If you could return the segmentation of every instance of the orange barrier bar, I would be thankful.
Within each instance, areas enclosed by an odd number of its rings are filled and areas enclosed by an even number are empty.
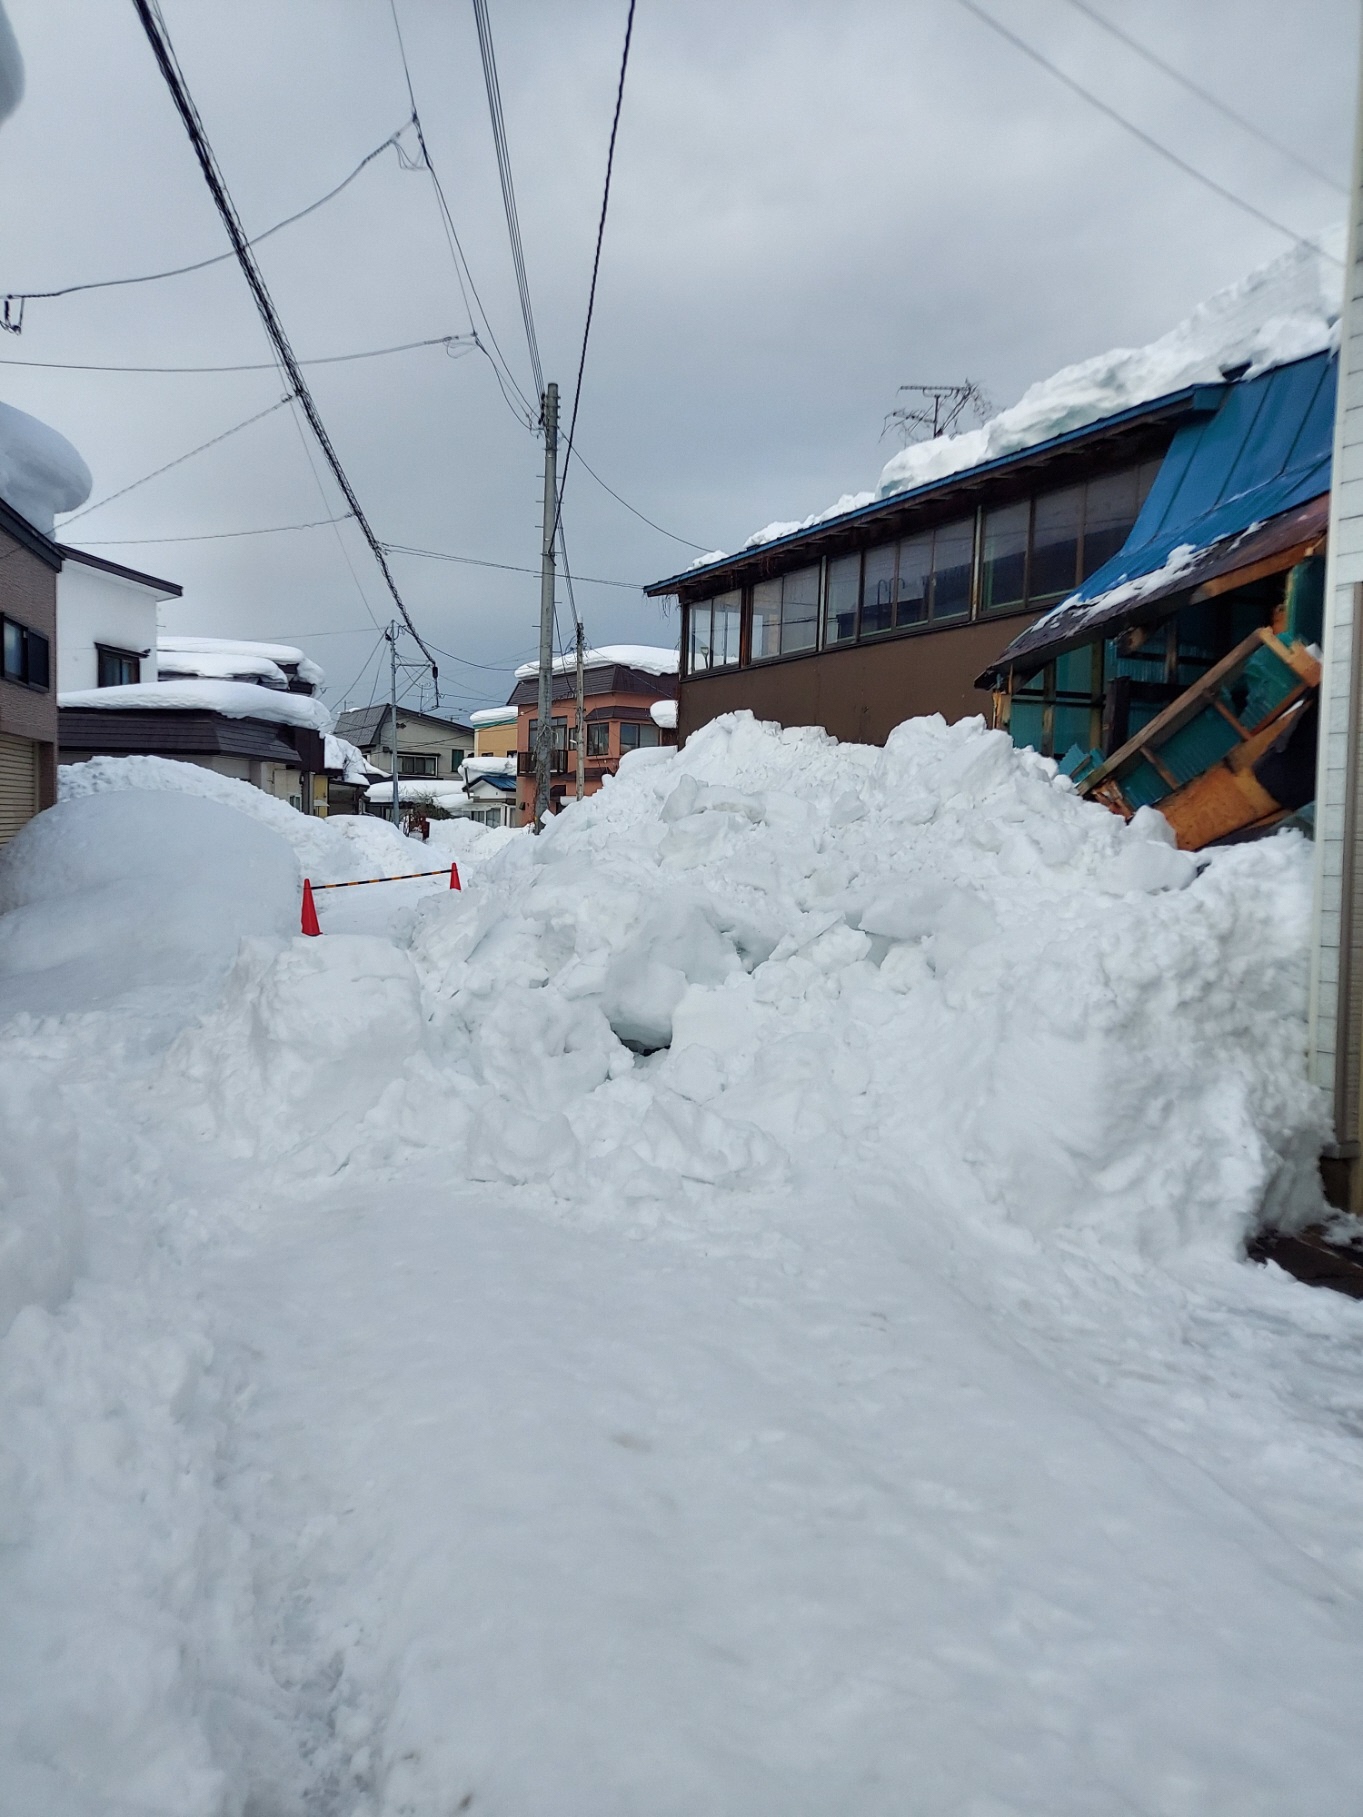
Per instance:
[[[316,910],[314,891],[340,888],[344,888],[446,875],[445,868],[436,870],[341,882],[312,884],[309,879],[304,878],[301,911],[301,933],[306,936],[320,936],[322,932]],[[448,873],[450,890],[461,890],[462,886],[456,862],[451,862]]]

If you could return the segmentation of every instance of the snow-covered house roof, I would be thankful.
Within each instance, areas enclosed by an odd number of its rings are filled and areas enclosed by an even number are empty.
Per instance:
[[[461,766],[461,774],[467,782],[489,778],[515,777],[518,758],[514,754],[507,756],[467,757]]]
[[[584,669],[599,668],[610,665],[629,668],[651,675],[676,675],[679,671],[679,652],[675,648],[632,645],[611,645],[588,649],[584,654]],[[555,657],[551,671],[557,676],[576,673],[576,653]],[[536,661],[520,664],[514,671],[517,682],[539,675],[539,666]]]
[[[324,737],[325,765],[328,772],[335,772],[343,783],[367,786],[372,780],[385,774],[367,761],[356,746],[344,738],[332,733]]]
[[[111,577],[149,594],[158,602],[182,597],[183,589],[181,585],[93,554],[62,542],[59,547],[64,563],[76,565]]]
[[[59,696],[59,707],[93,709],[108,712],[154,711],[183,711],[210,712],[232,718],[249,718],[308,728],[322,735],[333,731],[333,714],[319,699],[237,681],[195,679],[131,684],[65,692]]]
[[[517,709],[512,705],[477,710],[470,715],[470,723],[476,730],[516,723],[518,716]]]
[[[158,639],[158,666],[160,674],[207,679],[249,680],[271,688],[287,688],[294,677],[316,691],[325,686],[325,672],[297,647],[270,642],[228,639],[163,632]]]
[[[911,445],[886,462],[876,489],[845,495],[832,506],[799,520],[772,522],[753,534],[735,555],[714,552],[646,590],[652,596],[680,591],[689,596],[713,578],[715,591],[727,584],[734,569],[760,555],[800,551],[821,532],[834,532],[931,494],[1052,451],[1104,428],[1183,415],[1204,400],[1212,407],[1228,376],[1249,378],[1329,348],[1337,336],[1341,297],[1342,232],[1334,232],[1315,246],[1300,245],[1212,297],[1172,330],[1142,348],[1119,348],[1067,367],[1030,388],[1019,401],[977,429]]]
[[[49,425],[8,404],[0,402],[0,497],[45,536],[53,537],[55,514],[74,512],[88,497],[93,483],[88,467],[69,441]]]

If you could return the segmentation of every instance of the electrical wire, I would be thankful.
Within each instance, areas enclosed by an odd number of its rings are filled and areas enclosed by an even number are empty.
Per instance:
[[[1340,194],[1347,194],[1346,188],[1339,181],[1266,132],[1253,120],[1237,112],[1213,93],[1196,82],[1083,0],[1068,0],[1069,4],[1157,69],[1260,142]]]
[[[592,323],[602,247],[607,214],[616,143],[632,35],[636,0],[629,0],[628,13],[611,130],[588,300],[563,469],[559,482],[555,521],[557,526],[572,456],[589,337]],[[485,0],[475,0],[475,5],[485,4]]]
[[[63,531],[73,522],[134,490],[227,439],[289,404],[292,399],[286,395],[269,406],[140,478],[91,504],[85,505],[64,520]]]
[[[1201,171],[1096,95],[973,0],[956,0],[964,9],[1054,76],[1065,85],[1172,165],[1245,213],[1312,253],[1342,265],[1341,260]]]
[[[159,374],[197,374],[238,373],[279,370],[277,362],[218,365],[145,366],[141,365],[111,365],[18,359],[0,356],[0,365],[45,369],[105,373]],[[473,335],[447,335],[345,354],[299,359],[298,364],[303,367],[359,361],[428,347],[443,346],[450,358],[463,357],[452,349],[466,345],[471,351],[476,341]]]
[[[537,407],[526,398],[503,354],[464,253],[440,177],[431,157],[415,95],[395,0],[389,0],[399,54],[423,166],[430,177],[443,229],[466,313],[478,347],[490,363],[504,400],[518,421],[533,431],[537,418]],[[479,337],[469,296],[476,305],[490,348]]]
[[[349,513],[338,517],[330,517],[292,524],[223,532],[109,539],[90,541],[89,546],[95,548],[99,547],[176,544],[231,539],[304,530],[342,523],[348,520]]]
[[[709,553],[709,547],[678,535],[664,528],[632,505],[609,485],[590,465],[578,450],[577,460],[598,485],[635,517],[669,539],[702,553]]]
[[[7,293],[4,297],[2,325],[14,333],[21,333],[24,305],[30,301],[55,299],[79,293],[151,283],[205,269],[231,259],[235,255],[230,251],[182,266],[136,276],[80,283],[46,291],[23,291]],[[343,181],[306,207],[287,217],[246,242],[247,246],[254,246],[310,215],[340,194],[376,159],[391,147],[398,148],[401,136],[415,121],[411,120],[368,153]],[[13,307],[17,304],[17,320]]]
[[[493,561],[411,546],[391,543],[383,546],[391,553],[513,572],[540,575],[541,568]],[[643,591],[643,584],[599,577],[579,575],[578,580],[585,584],[599,584],[634,591]]]
[[[542,398],[545,390],[520,232],[500,88],[487,4],[487,0],[472,0],[500,183],[517,287],[536,394]]]
[[[180,68],[164,22],[158,0],[132,0],[186,130],[265,327],[296,398],[347,502],[367,541],[405,625],[431,665],[433,678],[438,691],[438,668],[421,639],[389,567],[382,543],[374,532],[326,430],[248,242]]]

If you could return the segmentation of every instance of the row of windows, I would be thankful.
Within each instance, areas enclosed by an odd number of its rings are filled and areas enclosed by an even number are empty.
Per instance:
[[[0,650],[5,680],[44,690],[50,687],[50,646],[47,636],[8,618],[0,620]]]
[[[621,753],[635,749],[657,747],[661,741],[660,729],[654,722],[619,722]],[[610,721],[594,721],[586,724],[587,741],[586,756],[594,758],[608,758],[610,754]],[[553,733],[552,745],[555,752],[576,751],[576,728],[565,718],[555,716],[552,721]],[[532,717],[529,723],[529,751],[534,752],[537,743],[538,719]]]
[[[904,538],[756,583],[751,590],[750,660],[754,662],[816,649],[831,648],[930,623],[951,624],[972,616],[1044,608],[1062,599],[1123,546],[1161,463],[1153,461],[991,509]],[[743,595],[735,591],[690,606],[686,671],[692,674],[740,664]]]
[[[439,758],[437,753],[399,751],[398,758],[399,774],[403,776],[434,777],[439,773]],[[451,774],[457,773],[467,754],[463,748],[452,748],[450,766]]]

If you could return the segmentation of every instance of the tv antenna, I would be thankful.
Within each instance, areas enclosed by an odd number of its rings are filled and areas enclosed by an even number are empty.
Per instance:
[[[984,423],[993,412],[993,406],[981,387],[972,381],[948,384],[907,384],[899,387],[896,395],[907,400],[887,415],[881,437],[893,426],[898,428],[904,445],[917,441],[937,439],[952,432],[968,411],[978,423]]]

